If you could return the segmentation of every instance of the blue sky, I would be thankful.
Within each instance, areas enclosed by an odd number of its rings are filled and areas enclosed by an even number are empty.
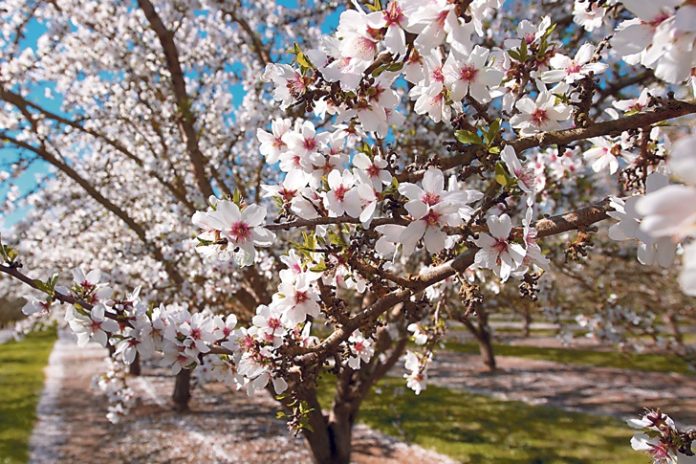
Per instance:
[[[25,194],[36,187],[38,180],[46,176],[49,172],[49,167],[45,162],[36,161],[17,178],[10,181],[19,188],[20,195]],[[33,90],[29,95],[29,99],[55,112],[66,115],[61,110],[61,100],[58,94],[52,99],[46,97],[45,90],[49,83]],[[36,21],[32,21],[27,25],[25,37],[20,44],[24,48],[35,48],[37,42],[46,29],[43,25]],[[7,229],[23,217],[27,212],[27,208],[21,208],[9,214],[0,211],[0,231]],[[10,164],[19,158],[16,149],[0,149],[0,156],[4,163]],[[325,32],[331,32],[337,25],[340,12],[338,11],[328,17],[321,28]],[[234,104],[238,105],[243,101],[244,91],[241,85],[235,85],[232,90],[234,98]],[[291,8],[297,8],[297,0],[278,0],[278,4]],[[4,184],[0,189],[0,199],[4,198],[8,191],[8,187]]]

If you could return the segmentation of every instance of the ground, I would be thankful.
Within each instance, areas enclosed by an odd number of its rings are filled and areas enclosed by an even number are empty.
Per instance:
[[[93,344],[80,350],[64,335],[57,343],[47,370],[47,389],[39,408],[39,421],[32,439],[31,462],[39,464],[60,462],[83,463],[99,462],[124,463],[178,463],[193,462],[238,463],[302,463],[310,461],[303,440],[290,435],[283,422],[275,419],[276,403],[266,394],[248,398],[244,392],[233,393],[219,385],[209,385],[204,392],[195,393],[191,403],[191,413],[178,415],[170,409],[167,397],[172,390],[172,377],[163,375],[145,375],[130,383],[142,401],[121,424],[111,425],[105,419],[106,405],[90,386],[92,376],[104,369],[105,350]],[[410,446],[363,426],[356,429],[354,461],[360,464],[393,464],[415,460],[421,463],[447,463],[448,458],[415,446]]]
[[[640,462],[641,457],[633,452],[628,443],[631,433],[620,418],[636,415],[644,405],[665,407],[683,421],[696,423],[696,377],[661,372],[664,359],[635,358],[633,366],[643,371],[596,366],[613,365],[617,358],[578,351],[574,364],[535,359],[543,350],[512,350],[528,357],[498,356],[500,370],[493,376],[482,371],[479,358],[464,345],[439,352],[431,372],[431,386],[418,397],[406,389],[398,371],[380,383],[363,405],[355,434],[354,462],[395,464],[402,462],[436,463],[571,464],[607,462],[618,464]],[[105,403],[90,386],[93,375],[103,369],[104,349],[94,345],[78,350],[73,342],[64,337],[57,342],[47,369],[46,387],[39,406],[39,419],[31,443],[31,463],[71,462],[75,463],[107,461],[119,463],[207,462],[298,463],[310,461],[302,439],[291,436],[282,422],[273,418],[277,405],[268,395],[249,398],[242,392],[233,393],[220,385],[208,385],[195,392],[190,414],[173,414],[168,401],[172,379],[159,369],[147,369],[145,375],[130,382],[142,400],[131,416],[115,426],[105,420]],[[549,357],[568,361],[566,352],[553,352]],[[665,392],[664,385],[676,386]]]

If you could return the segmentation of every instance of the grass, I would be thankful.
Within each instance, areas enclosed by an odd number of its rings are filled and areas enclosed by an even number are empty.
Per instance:
[[[542,347],[495,344],[494,351],[496,355],[507,356],[513,356],[531,359],[552,361],[565,364],[576,364],[589,366],[631,369],[645,371],[678,373],[688,375],[696,375],[684,360],[676,356],[657,354],[639,354],[572,348],[548,348]],[[473,343],[446,342],[446,348],[452,351],[470,354],[478,354],[478,346]]]
[[[376,391],[372,391],[362,406],[358,420],[385,433],[449,456],[463,463],[478,464],[592,464],[596,463],[633,464],[640,461],[641,456],[632,450],[630,444],[631,430],[617,419],[563,411],[556,408],[496,400],[485,396],[453,391],[445,388],[430,386],[418,396],[406,389],[403,379],[387,378],[380,382]],[[323,388],[322,404],[328,405],[332,395],[331,388]]]
[[[43,369],[46,364],[56,337],[55,329],[31,334],[19,342],[11,341],[0,345],[0,464],[26,463],[28,459],[28,444],[36,417],[36,409],[44,381]]]

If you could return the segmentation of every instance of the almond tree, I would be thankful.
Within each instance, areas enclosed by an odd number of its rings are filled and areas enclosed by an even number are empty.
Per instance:
[[[366,393],[400,361],[412,332],[419,348],[404,353],[405,381],[417,394],[427,385],[427,366],[454,312],[451,294],[475,313],[479,285],[538,281],[563,241],[569,256],[591,256],[594,224],[612,218],[619,221],[612,238],[640,242],[640,261],[673,266],[677,241],[688,241],[693,231],[693,138],[686,138],[694,112],[696,34],[693,1],[576,1],[572,16],[563,5],[494,0],[357,2],[342,6],[336,31],[325,35],[318,26],[323,14],[306,4],[291,12],[268,2],[250,5],[231,2],[86,2],[4,3],[2,78],[2,141],[22,153],[17,169],[39,157],[55,168],[25,200],[34,207],[8,241],[0,271],[48,294],[24,308],[35,316],[52,311],[51,302],[68,303],[65,319],[81,341],[110,342],[119,361],[154,357],[177,373],[192,372],[254,393],[269,389],[284,408],[290,426],[304,434],[316,463],[350,462],[351,431]],[[642,425],[661,439],[635,439],[635,447],[651,451],[657,463],[689,453],[692,436],[661,417]],[[34,280],[24,268],[57,269],[76,264],[109,272],[111,279]],[[49,25],[35,50],[23,47],[18,31],[32,23],[31,16]],[[335,401],[326,411],[317,400],[321,376],[335,376]],[[686,245],[681,283],[685,293],[693,293],[693,245]],[[32,99],[32,87],[60,95],[61,109],[54,112]],[[236,112],[229,86],[239,78],[247,94]],[[668,171],[679,175],[686,185],[666,185]]]

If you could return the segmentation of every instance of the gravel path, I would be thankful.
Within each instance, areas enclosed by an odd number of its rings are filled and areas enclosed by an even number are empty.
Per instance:
[[[696,377],[682,375],[609,368],[603,368],[568,365],[547,361],[501,356],[496,357],[499,368],[495,373],[483,372],[479,356],[442,351],[435,356],[429,378],[432,383],[453,389],[490,395],[500,399],[523,401],[530,404],[548,404],[566,409],[620,417],[633,417],[646,407],[661,408],[683,423],[696,424]]]
[[[30,443],[30,462],[38,464],[64,462],[75,464],[100,462],[144,464],[171,463],[289,463],[296,464],[309,462],[310,458],[303,440],[289,434],[284,423],[273,418],[278,405],[268,394],[249,398],[242,392],[231,393],[221,385],[209,385],[194,392],[190,414],[175,414],[169,406],[168,399],[174,380],[168,376],[149,375],[133,379],[130,384],[141,400],[130,416],[114,426],[106,421],[104,400],[89,387],[93,375],[103,370],[106,350],[94,344],[80,350],[66,335],[62,333],[51,355],[46,372],[47,379],[38,410],[39,419]],[[451,463],[448,458],[417,446],[408,445],[359,424],[354,431],[354,461],[359,464],[436,463]]]
[[[0,344],[2,344],[12,339],[13,339],[13,335],[14,333],[12,329],[0,329]]]

